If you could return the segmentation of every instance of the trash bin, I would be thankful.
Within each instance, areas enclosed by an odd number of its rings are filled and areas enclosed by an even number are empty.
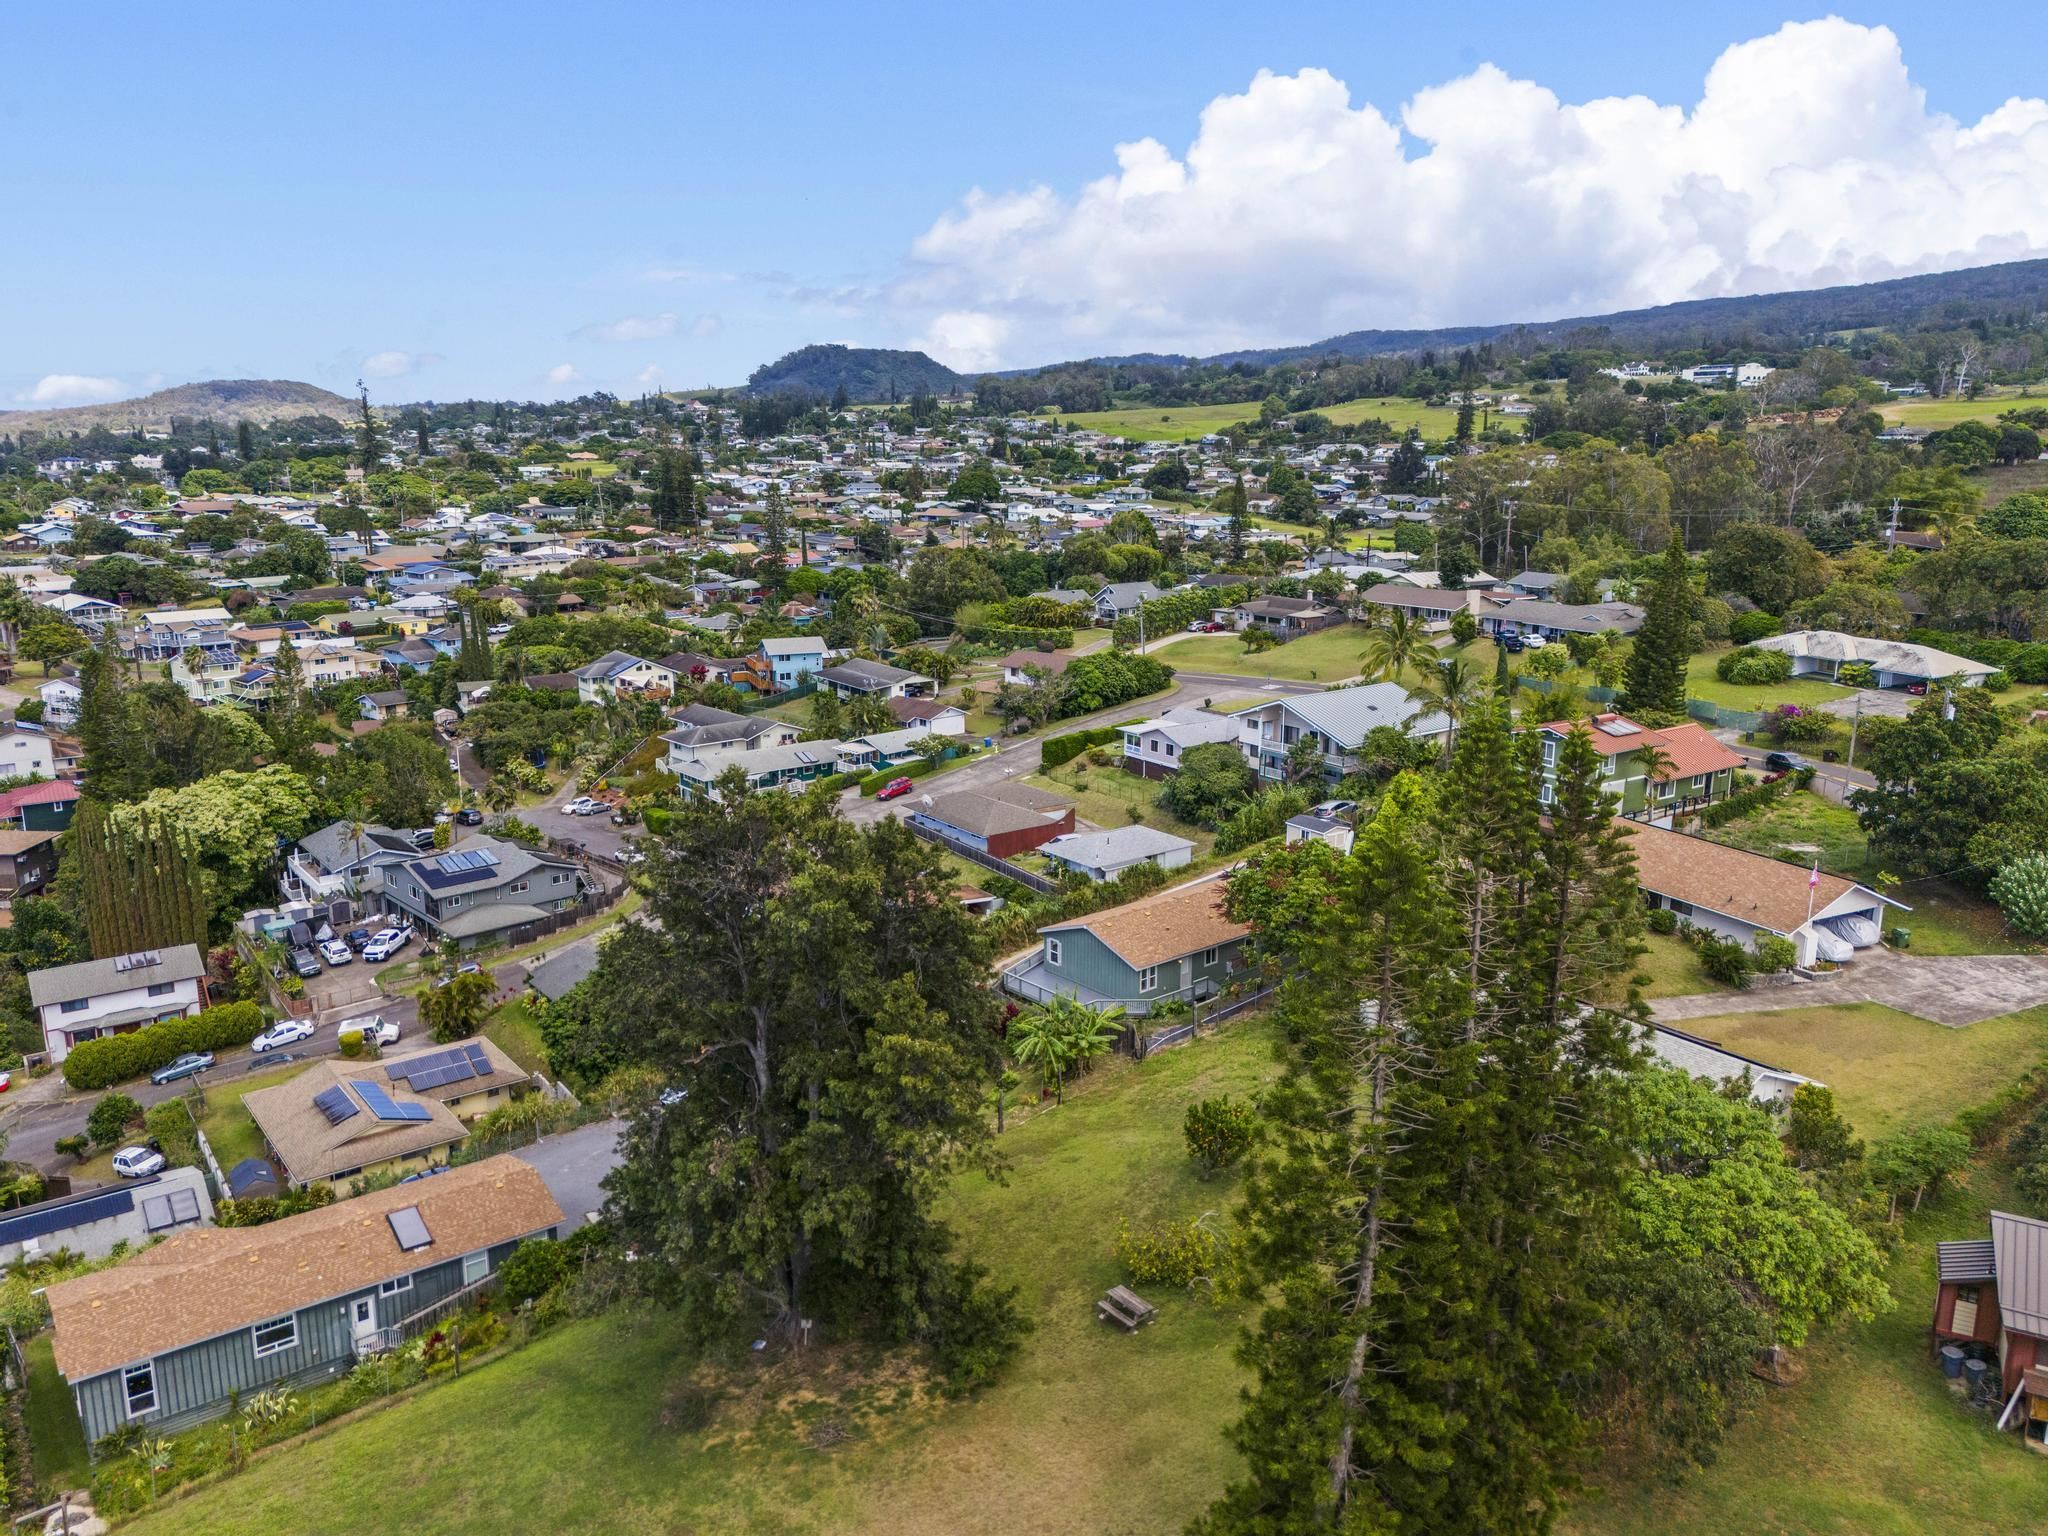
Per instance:
[[[1899,949],[1910,949],[1912,934],[1910,929],[1900,926],[1895,926],[1890,930],[1888,941],[1892,947]]]
[[[1973,1394],[1979,1392],[1984,1385],[1988,1369],[1988,1362],[1979,1358],[1970,1358],[1964,1362],[1964,1373],[1969,1389]]]
[[[1941,1346],[1939,1353],[1941,1365],[1944,1376],[1949,1379],[1960,1379],[1963,1373],[1965,1356],[1960,1346],[1951,1343]]]

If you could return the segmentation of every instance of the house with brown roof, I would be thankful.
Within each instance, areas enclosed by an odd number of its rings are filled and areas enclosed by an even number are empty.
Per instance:
[[[1764,934],[1791,939],[1802,967],[1823,960],[1840,963],[1881,942],[1887,909],[1910,910],[1902,904],[1845,877],[1631,820],[1617,822],[1635,854],[1639,887],[1648,906],[1670,910],[1685,922],[1751,947]]]
[[[1595,716],[1583,725],[1604,765],[1603,787],[1617,797],[1623,815],[1642,816],[1667,827],[1676,816],[1728,795],[1735,786],[1734,775],[1745,761],[1697,721],[1664,728],[1649,728],[1615,712]],[[1533,728],[1542,735],[1543,781],[1538,794],[1547,806],[1553,797],[1559,751],[1579,722],[1554,721]]]
[[[467,1122],[508,1101],[527,1085],[527,1075],[495,1044],[481,1037],[449,1047],[436,1047],[371,1061],[323,1059],[289,1081],[247,1094],[242,1101],[264,1137],[271,1156],[295,1188],[327,1181],[337,1186],[369,1174],[412,1173],[445,1162],[450,1149],[468,1137]]]
[[[1058,795],[1013,781],[978,790],[962,790],[937,796],[910,817],[911,822],[953,844],[1001,859],[1034,849],[1056,836],[1075,831],[1074,803]]]
[[[1041,947],[1002,974],[1003,989],[1028,1001],[1041,1002],[1056,994],[1071,997],[1097,1009],[1120,1005],[1130,1015],[1143,1016],[1167,1002],[1198,1002],[1219,994],[1242,963],[1242,951],[1251,926],[1229,918],[1222,907],[1228,884],[1220,875],[1040,929]]]
[[[1988,1361],[2004,1410],[1997,1427],[2004,1428],[2015,1416],[2031,1449],[2048,1454],[2048,1221],[1994,1210],[1989,1215],[1989,1238],[1937,1242],[1937,1292],[1931,1329],[1938,1345],[1955,1345],[1965,1357]]]
[[[55,1366],[70,1386],[87,1443],[135,1424],[164,1434],[218,1415],[247,1393],[337,1377],[366,1355],[396,1346],[418,1331],[429,1308],[467,1291],[484,1289],[521,1241],[557,1233],[566,1218],[538,1172],[507,1154],[257,1227],[189,1227],[109,1268],[49,1286]]]

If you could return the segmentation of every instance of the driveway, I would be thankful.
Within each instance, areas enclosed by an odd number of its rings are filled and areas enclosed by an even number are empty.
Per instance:
[[[605,1202],[602,1180],[620,1160],[616,1144],[625,1123],[617,1118],[586,1125],[514,1151],[513,1155],[539,1172],[566,1216],[565,1230],[572,1230],[599,1214]]]
[[[1656,999],[1650,1006],[1654,1019],[1667,1023],[1730,1014],[1873,1002],[1950,1027],[1961,1027],[2048,1003],[2048,957],[2027,955],[1926,956],[1880,948],[1862,952],[1834,980],[1733,993],[1701,994]]]
[[[643,831],[641,827],[618,828],[609,823],[609,813],[586,816],[571,815],[561,808],[584,794],[571,779],[546,805],[516,810],[511,813],[539,828],[545,835],[560,842],[576,842],[600,857],[615,860]]]

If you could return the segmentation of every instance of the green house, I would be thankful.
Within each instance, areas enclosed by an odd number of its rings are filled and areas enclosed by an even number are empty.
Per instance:
[[[1734,773],[1745,761],[1695,721],[1668,728],[1648,728],[1617,713],[1596,715],[1585,727],[1605,765],[1603,787],[1618,798],[1621,814],[1664,819],[1728,795],[1734,786]],[[1575,723],[1553,722],[1533,727],[1542,737],[1543,780],[1538,796],[1546,806],[1553,800],[1558,756]],[[1649,771],[1653,756],[1662,760],[1654,779]]]
[[[1231,920],[1223,911],[1224,881],[1212,878],[1038,930],[1042,947],[1003,974],[1003,988],[1026,1001],[1041,1002],[1057,994],[1072,997],[1098,1009],[1121,1005],[1129,1014],[1142,1016],[1169,1002],[1195,1003],[1219,994],[1240,967],[1248,925]]]
[[[515,1157],[501,1156],[256,1227],[190,1227],[110,1268],[49,1287],[55,1364],[69,1385],[88,1445],[133,1424],[168,1433],[220,1414],[250,1393],[329,1378],[436,1325],[490,1281],[523,1239],[556,1235],[565,1217],[538,1173]]]

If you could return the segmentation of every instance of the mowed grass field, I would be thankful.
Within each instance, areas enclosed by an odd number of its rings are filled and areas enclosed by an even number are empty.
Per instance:
[[[1099,1324],[1093,1302],[1122,1276],[1112,1250],[1117,1223],[1226,1213],[1237,1191],[1230,1179],[1202,1180],[1186,1153],[1180,1128],[1189,1104],[1221,1092],[1246,1097],[1275,1074],[1272,1026],[1252,1018],[1142,1064],[1113,1059],[1081,1079],[1061,1108],[1028,1110],[1001,1140],[1014,1166],[1006,1184],[964,1178],[946,1203],[963,1248],[1013,1286],[1036,1327],[1006,1378],[978,1398],[956,1403],[932,1394],[905,1362],[816,1351],[805,1373],[785,1361],[760,1362],[743,1348],[700,1376],[722,1394],[708,1426],[680,1427],[669,1413],[676,1389],[703,1366],[672,1317],[626,1313],[570,1325],[526,1349],[409,1400],[268,1454],[241,1475],[169,1504],[124,1528],[160,1536],[376,1536],[479,1536],[562,1530],[748,1533],[889,1531],[894,1536],[1136,1536],[1177,1531],[1220,1490],[1234,1466],[1223,1436],[1242,1379],[1232,1353],[1242,1312],[1173,1292],[1148,1293],[1161,1319],[1135,1336]]]
[[[1933,431],[1953,426],[1969,420],[1995,421],[2002,412],[2029,406],[2048,406],[2048,394],[2038,390],[2031,395],[2022,395],[2017,390],[1989,392],[1977,399],[1946,398],[1942,399],[1912,398],[1889,401],[1878,407],[1879,414],[1888,421],[1905,426]]]
[[[1069,427],[1111,433],[1140,441],[1188,441],[1223,431],[1236,424],[1259,419],[1258,401],[1224,405],[1172,406],[1134,406],[1103,411],[1066,414],[1061,418]],[[1373,418],[1384,419],[1398,435],[1413,425],[1428,439],[1445,438],[1455,430],[1456,409],[1435,407],[1402,397],[1372,397],[1343,402],[1318,411],[1335,425],[1349,425]]]

